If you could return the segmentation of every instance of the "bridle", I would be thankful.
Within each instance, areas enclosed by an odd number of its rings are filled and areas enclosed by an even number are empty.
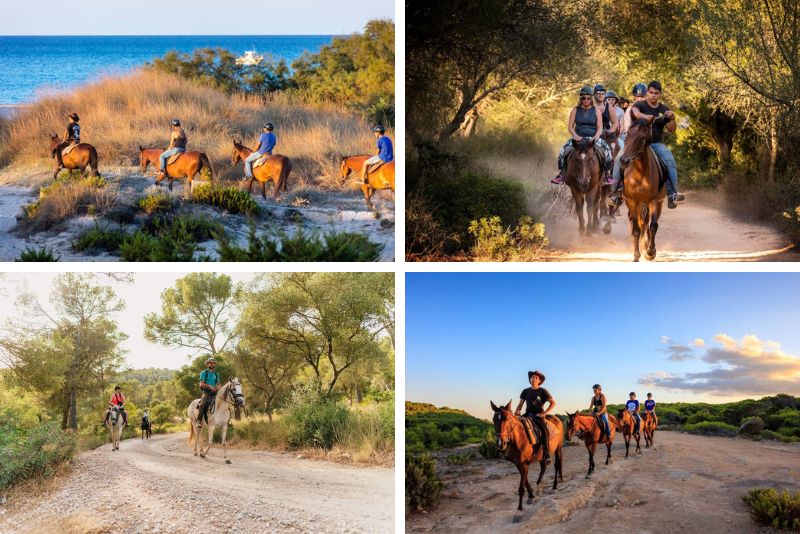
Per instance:
[[[511,437],[518,426],[522,424],[517,417],[510,412],[503,409],[497,412],[495,417],[500,416],[505,417],[508,422],[509,422],[507,426],[506,431],[501,433],[498,437],[502,442],[501,450],[504,450],[511,441]]]
[[[630,157],[629,163],[635,160],[640,159],[649,145],[652,141],[652,123],[644,125],[640,124],[636,124],[636,126],[643,127],[647,127],[647,135],[644,142],[642,146],[633,153]],[[630,127],[628,131],[628,136],[626,136],[626,147],[630,136],[629,138]]]

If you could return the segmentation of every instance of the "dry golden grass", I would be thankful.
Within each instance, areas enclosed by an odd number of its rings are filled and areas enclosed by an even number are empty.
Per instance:
[[[28,207],[28,219],[23,226],[24,230],[33,232],[49,229],[64,220],[75,215],[92,214],[101,214],[115,205],[117,197],[117,191],[112,187],[108,186],[104,180],[95,178],[82,178],[76,179],[63,177],[47,187],[41,188],[39,201],[33,205]]]
[[[50,133],[62,134],[69,112],[77,112],[81,116],[82,139],[97,147],[100,158],[100,173],[109,166],[138,165],[138,146],[166,146],[169,140],[171,119],[180,118],[189,138],[189,149],[203,151],[209,156],[219,179],[238,179],[244,174],[241,163],[235,170],[230,164],[233,138],[253,148],[263,122],[270,121],[276,125],[277,152],[292,159],[294,169],[290,178],[290,188],[298,185],[337,189],[343,186],[338,177],[338,154],[371,153],[375,144],[370,125],[366,120],[343,106],[306,104],[293,101],[285,95],[278,95],[270,102],[242,95],[231,95],[170,75],[146,71],[139,71],[123,77],[111,77],[75,90],[71,93],[45,97],[23,110],[0,130],[0,165],[12,163],[17,168],[35,166],[42,169],[53,167],[46,150]]]

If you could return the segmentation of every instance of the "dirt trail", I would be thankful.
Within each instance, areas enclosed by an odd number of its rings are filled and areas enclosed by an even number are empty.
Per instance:
[[[623,532],[658,533],[706,532],[740,534],[772,531],[761,527],[751,520],[740,497],[749,489],[759,487],[796,490],[800,482],[800,444],[783,444],[772,442],[754,442],[742,439],[707,437],[664,431],[656,432],[654,449],[643,449],[642,455],[625,458],[624,442],[615,442],[612,452],[613,464],[608,466],[596,455],[597,470],[589,481],[584,478],[588,465],[588,454],[583,444],[565,447],[564,481],[556,492],[552,490],[552,465],[548,469],[543,480],[543,493],[531,504],[523,501],[524,511],[516,512],[519,475],[512,463],[504,460],[488,461],[477,455],[466,466],[451,466],[442,460],[446,453],[437,454],[439,460],[437,467],[445,484],[444,496],[438,508],[427,514],[416,514],[406,520],[407,532],[524,532],[551,533],[574,532],[607,532],[621,528]],[[535,484],[539,466],[531,469],[531,483]]]
[[[188,433],[159,435],[145,442],[135,439],[123,441],[118,452],[112,452],[109,445],[79,455],[60,489],[45,497],[15,504],[11,511],[0,517],[0,532],[53,532],[54,525],[59,525],[61,534],[75,533],[157,532],[186,533],[199,531],[233,533],[280,532],[392,532],[394,528],[394,486],[392,469],[348,467],[328,462],[296,459],[293,455],[258,451],[230,450],[232,465],[224,464],[221,447],[215,446],[207,459],[193,457],[187,442]]]

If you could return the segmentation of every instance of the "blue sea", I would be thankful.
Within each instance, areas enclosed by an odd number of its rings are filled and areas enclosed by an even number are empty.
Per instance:
[[[44,92],[65,90],[107,75],[124,74],[170,51],[191,52],[198,48],[219,47],[227,49],[237,55],[254,48],[259,54],[285,60],[290,63],[306,51],[315,52],[332,40],[333,36],[261,36],[6,36],[0,36],[0,104],[23,104],[31,101]]]

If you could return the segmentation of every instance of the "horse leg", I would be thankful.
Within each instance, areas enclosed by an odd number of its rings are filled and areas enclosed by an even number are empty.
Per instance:
[[[527,465],[519,464],[517,467],[520,474],[520,479],[518,491],[519,498],[518,509],[520,511],[522,511],[522,503],[525,487],[525,481],[527,477]]]
[[[587,473],[585,478],[589,479],[594,470],[595,465],[594,464],[594,455],[596,448],[596,443],[587,444],[587,448],[589,455],[589,469]]]
[[[266,181],[262,182],[262,196],[265,201],[267,197],[266,194],[266,185],[267,181],[265,180]],[[276,196],[277,198],[277,195]]]
[[[227,458],[227,446],[226,439],[227,429],[227,425],[226,425],[222,428],[221,439],[221,440],[223,448],[223,457],[225,461],[226,464],[231,464],[231,460]]]
[[[626,448],[626,453],[625,457],[626,459],[629,455],[629,449],[631,436],[629,434],[625,434],[624,436]]]
[[[553,488],[555,491],[558,487],[559,475],[561,475],[561,479],[563,482],[562,465],[562,454],[563,452],[561,448],[559,447],[555,454],[554,471],[554,479]]]
[[[611,451],[612,443],[610,440],[606,443],[607,449],[607,454],[606,465],[610,465],[608,464],[613,462],[611,458]]]
[[[579,235],[583,235],[588,232],[586,232],[586,228],[584,220],[584,197],[583,193],[579,192],[575,196],[575,209],[578,217],[579,223]]]
[[[360,187],[364,195],[366,204],[368,209],[372,211],[371,197],[371,193],[369,184],[366,184],[362,183]]]
[[[629,205],[629,222],[630,220],[632,238],[634,250],[634,262],[638,262],[641,255],[640,248],[641,229],[638,222],[639,214],[639,209],[637,205],[633,210]]]
[[[649,205],[649,212],[650,216],[649,227],[649,237],[646,258],[651,261],[655,259],[657,253],[656,248],[655,238],[658,228],[658,217],[659,219],[658,201],[651,201]]]
[[[641,454],[641,450],[640,443],[641,435],[639,434],[635,434],[634,436],[636,440],[636,448],[635,452],[639,454]]]

